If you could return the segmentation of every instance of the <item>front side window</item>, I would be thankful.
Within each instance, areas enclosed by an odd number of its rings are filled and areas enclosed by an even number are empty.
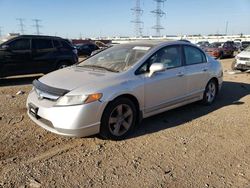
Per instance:
[[[30,39],[18,39],[16,40],[15,40],[9,43],[9,46],[11,50],[30,50]]]
[[[38,50],[49,49],[53,48],[52,41],[49,39],[33,39],[33,48]]]
[[[147,61],[141,68],[139,71],[139,73],[144,73],[149,72],[149,70],[150,66],[154,63],[160,63],[165,65],[166,69],[168,69],[182,66],[181,55],[179,46],[171,46],[169,47],[165,47],[156,52],[153,56],[150,57]]]
[[[190,46],[184,46],[184,50],[186,65],[190,65],[194,64],[205,63],[206,61],[206,59],[204,53],[203,53],[198,49],[194,47]]]

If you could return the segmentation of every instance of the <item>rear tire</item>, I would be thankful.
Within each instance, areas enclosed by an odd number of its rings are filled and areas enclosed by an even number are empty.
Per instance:
[[[108,104],[106,108],[103,113],[101,120],[100,134],[103,138],[115,140],[120,140],[125,138],[134,128],[136,123],[137,113],[136,107],[134,103],[130,100],[127,98],[118,98]]]
[[[213,79],[209,81],[204,92],[202,102],[205,105],[211,105],[214,101],[218,92],[218,89],[217,82]]]
[[[61,62],[57,65],[56,70],[62,69],[70,65],[66,62]]]

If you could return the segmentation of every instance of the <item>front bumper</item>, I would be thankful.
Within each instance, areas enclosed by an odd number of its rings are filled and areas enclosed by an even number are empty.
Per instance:
[[[250,59],[249,61],[245,61],[237,59],[236,61],[235,68],[237,69],[246,70],[250,70]]]
[[[28,114],[31,119],[37,124],[47,130],[54,133],[61,135],[75,137],[81,137],[93,135],[99,133],[100,127],[100,121],[103,109],[104,104],[99,101],[87,104],[71,106],[59,107],[55,106],[56,102],[44,99],[43,100],[39,100],[35,91],[31,91],[28,97],[26,105],[28,109]],[[35,114],[30,110],[30,106],[36,107]]]

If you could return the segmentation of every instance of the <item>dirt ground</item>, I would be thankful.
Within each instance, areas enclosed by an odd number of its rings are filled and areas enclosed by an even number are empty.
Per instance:
[[[230,66],[233,59],[222,59],[224,70],[224,85],[215,103],[211,106],[203,106],[197,103],[191,104],[144,120],[131,137],[122,141],[115,141],[103,140],[96,136],[85,138],[71,138],[59,136],[48,132],[32,122],[26,114],[25,103],[28,93],[31,88],[31,81],[37,77],[16,78],[1,80],[0,93],[0,187],[135,187],[223,187],[250,187],[250,73],[231,74]],[[17,91],[24,91],[24,94],[17,95]]]

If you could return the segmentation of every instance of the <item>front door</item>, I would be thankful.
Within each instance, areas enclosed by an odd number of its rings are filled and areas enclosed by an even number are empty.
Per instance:
[[[156,52],[153,56],[152,55],[142,69],[148,67],[154,63],[163,63],[167,70],[160,72],[158,72],[149,77],[145,73],[144,82],[144,98],[145,112],[150,113],[179,103],[186,93],[186,85],[185,70],[183,66],[180,46],[177,45],[165,47]]]
[[[22,38],[24,39],[18,39],[14,40],[9,43],[5,44],[9,47],[3,51],[2,50],[3,60],[2,72],[1,75],[4,76],[9,76],[23,74],[27,74],[30,72],[31,66],[30,68],[31,60],[31,56],[30,39],[26,38]]]

